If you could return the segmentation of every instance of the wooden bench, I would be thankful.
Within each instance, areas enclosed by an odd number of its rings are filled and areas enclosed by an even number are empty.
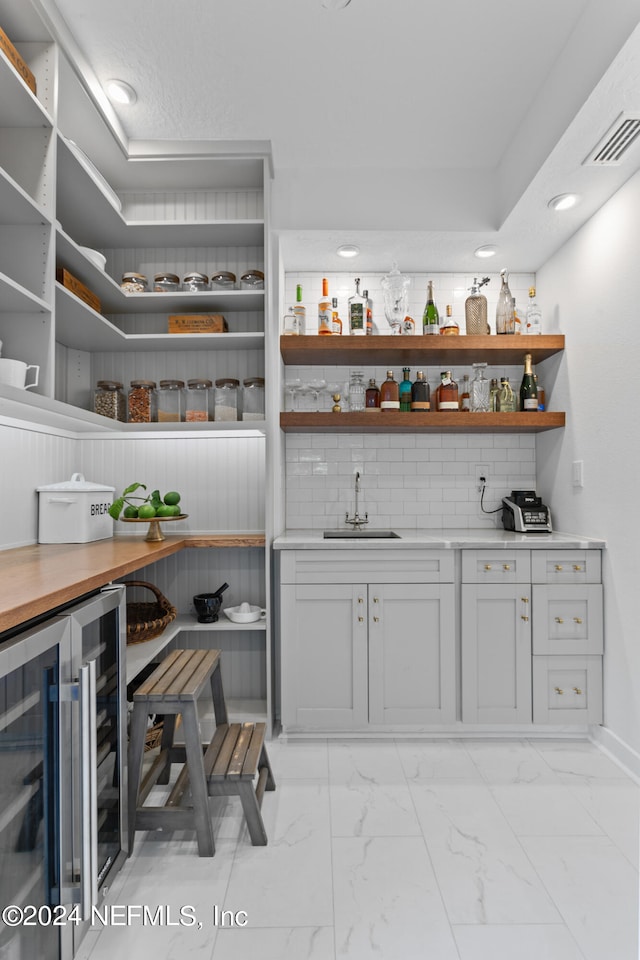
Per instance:
[[[274,790],[275,785],[264,742],[266,727],[264,723],[229,723],[222,688],[219,651],[174,650],[134,694],[129,753],[129,854],[133,849],[135,831],[152,829],[196,829],[199,856],[213,856],[215,852],[212,824],[208,804],[208,796],[235,795],[240,797],[252,843],[257,846],[267,844],[267,838],[260,810],[264,790]],[[164,724],[159,754],[142,780],[145,735],[149,714],[164,715]],[[208,682],[210,686],[217,728],[209,744],[202,745],[196,703]],[[184,764],[163,806],[145,806],[145,801],[154,785],[169,782],[172,763]],[[174,743],[177,715],[182,715],[185,745]],[[188,785],[191,789],[191,806],[181,805]],[[259,777],[254,791],[253,784],[257,773]]]

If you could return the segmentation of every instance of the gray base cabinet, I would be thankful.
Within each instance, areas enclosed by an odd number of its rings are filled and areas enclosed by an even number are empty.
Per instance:
[[[424,566],[409,564],[407,557],[396,553],[389,558],[357,558],[353,553],[331,558],[328,552],[301,551],[297,563],[291,554],[284,555],[281,579],[298,581],[281,585],[281,722],[284,731],[325,730],[357,731],[443,724],[455,721],[456,693],[455,648],[455,603],[453,582],[403,582],[407,579],[453,579],[453,565],[450,554]],[[386,573],[386,581],[373,577]],[[363,567],[369,578],[362,581]]]

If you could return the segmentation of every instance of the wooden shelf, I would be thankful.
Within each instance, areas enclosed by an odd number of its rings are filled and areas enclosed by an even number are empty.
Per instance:
[[[426,366],[444,364],[459,365],[482,361],[490,364],[522,364],[525,353],[530,353],[535,364],[565,349],[565,335],[526,336],[522,335],[506,336],[489,335],[452,337],[430,336],[371,336],[367,337],[333,336],[280,336],[280,352],[286,365],[339,365],[370,364],[394,366],[418,362]]]
[[[286,432],[367,433],[382,432],[397,433],[439,432],[508,433],[540,432],[565,426],[565,412],[503,413],[471,413],[455,412],[402,413],[280,413],[280,428]]]

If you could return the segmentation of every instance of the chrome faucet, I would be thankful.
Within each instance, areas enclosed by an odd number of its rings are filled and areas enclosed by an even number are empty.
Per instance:
[[[360,473],[356,470],[355,479],[355,508],[353,518],[349,518],[348,510],[345,516],[345,523],[352,525],[354,529],[358,529],[369,522],[368,519],[368,512],[365,512],[364,518],[360,517],[358,511],[360,487]]]

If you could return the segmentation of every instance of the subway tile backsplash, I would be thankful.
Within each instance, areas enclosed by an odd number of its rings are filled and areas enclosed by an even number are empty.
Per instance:
[[[487,477],[483,506],[486,511],[499,510],[502,498],[513,489],[534,489],[536,485],[535,434],[469,434],[425,433],[407,434],[390,432],[358,434],[324,433],[286,434],[286,527],[292,529],[326,529],[343,526],[346,511],[353,515],[355,472],[361,474],[360,515],[367,511],[371,526],[412,529],[483,528],[501,526],[501,512],[485,513],[481,508],[476,476],[479,465],[486,469]],[[460,274],[412,274],[409,310],[420,330],[428,279],[433,279],[435,298],[442,317],[447,303],[453,304],[453,314],[464,333],[464,301],[473,277]],[[380,283],[383,274],[359,274],[355,266],[349,274],[328,274],[330,296],[338,296],[340,314],[346,329],[347,301],[355,289],[352,277],[361,276],[361,289],[368,289],[374,301],[374,321],[379,333],[388,332],[383,312]],[[352,367],[288,366],[284,372],[285,381],[301,380],[304,384],[321,379],[343,394],[352,369],[362,369],[366,379],[384,380],[387,368],[362,365]],[[289,274],[285,278],[287,305],[294,302],[296,285],[302,284],[303,298],[313,330],[323,274]],[[296,410],[330,410],[333,402],[326,388],[315,397],[311,391],[295,397]],[[535,274],[511,275],[510,287],[520,309],[525,312],[529,286],[535,285]],[[494,330],[496,301],[500,283],[499,274],[485,274],[479,269],[477,276],[489,275],[492,281],[482,289],[488,299],[488,320]],[[488,367],[486,377],[509,376],[513,385],[519,385],[521,367]],[[424,368],[432,390],[439,380],[440,367]],[[470,365],[452,371],[460,386],[465,373],[474,376]],[[284,389],[283,409],[292,409],[293,395]],[[393,370],[397,380],[402,379],[402,369]],[[411,380],[417,369],[411,368]]]

